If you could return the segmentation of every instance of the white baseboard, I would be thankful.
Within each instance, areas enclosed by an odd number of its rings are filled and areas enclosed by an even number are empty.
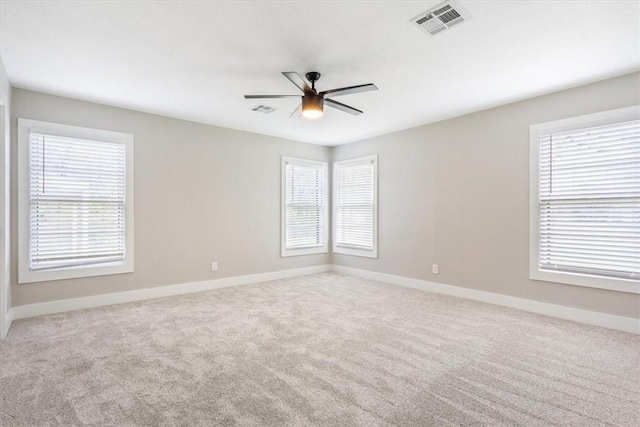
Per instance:
[[[100,295],[16,306],[11,309],[14,320],[44,315],[65,312],[83,309],[171,296],[248,284],[331,271],[332,265],[321,265],[309,267],[225,278],[150,288]]]
[[[636,334],[640,334],[640,320],[631,318],[579,309],[510,296],[393,275],[335,265],[322,265],[310,267],[226,278],[136,290],[78,298],[17,306],[7,312],[7,320],[4,331],[0,331],[0,338],[6,336],[12,320],[115,304],[131,302],[255,283],[266,281],[330,271],[436,293],[444,294],[503,306],[578,322],[600,326]]]
[[[640,334],[640,319],[619,316],[547,303],[521,298],[455,286],[442,284],[416,279],[341,266],[333,264],[332,271],[340,273],[402,286],[493,304],[577,322],[605,327],[631,333]]]

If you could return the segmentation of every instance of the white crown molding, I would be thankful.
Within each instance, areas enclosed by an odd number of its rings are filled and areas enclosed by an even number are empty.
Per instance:
[[[599,326],[631,333],[640,334],[640,319],[619,316],[547,303],[521,298],[461,287],[436,283],[422,280],[336,265],[333,265],[332,271],[340,273],[426,291],[458,297],[507,307],[577,322]]]

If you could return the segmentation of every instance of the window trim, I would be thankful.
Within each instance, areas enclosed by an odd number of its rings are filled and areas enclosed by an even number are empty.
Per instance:
[[[600,276],[570,272],[543,270],[539,269],[539,230],[540,226],[539,207],[540,195],[539,191],[540,183],[539,169],[540,165],[540,135],[600,126],[621,122],[640,119],[640,106],[636,105],[628,107],[537,124],[530,126],[530,198],[529,205],[530,209],[529,232],[529,277],[533,280],[552,282],[631,293],[640,294],[640,281],[631,279]]]
[[[133,135],[124,133],[18,118],[17,128],[18,138],[18,283],[28,283],[106,275],[134,272],[134,210]],[[31,131],[64,137],[78,138],[105,142],[125,144],[126,159],[125,169],[126,173],[125,192],[125,261],[101,264],[93,266],[81,266],[32,271],[29,267],[30,215],[30,203],[28,190],[29,186],[29,140]]]
[[[333,163],[332,186],[332,251],[336,254],[348,255],[378,259],[378,154],[344,160]],[[373,209],[373,245],[372,250],[344,247],[337,246],[336,242],[337,226],[337,171],[339,167],[362,164],[371,162],[374,166],[373,177],[373,188],[374,192]]]
[[[329,200],[328,162],[282,156],[281,161],[281,253],[281,257],[297,256],[328,253],[329,249]],[[323,245],[315,247],[297,248],[287,249],[286,244],[286,167],[287,162],[302,165],[307,165],[315,167],[321,166],[324,174],[324,209],[322,210],[325,225],[323,235]]]

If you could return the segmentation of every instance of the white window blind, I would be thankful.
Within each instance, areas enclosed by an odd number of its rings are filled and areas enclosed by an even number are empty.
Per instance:
[[[125,199],[126,195],[126,144],[88,140],[29,132],[29,270],[38,270],[64,268],[118,262],[123,262],[125,258],[126,242]]]
[[[620,278],[640,279],[640,119],[607,125],[540,135],[539,204],[539,247],[538,260],[540,269],[569,272]]]
[[[327,163],[291,158],[283,158],[283,256],[327,252]]]
[[[376,257],[376,226],[377,156],[335,163],[335,186],[335,228],[334,243],[336,252]],[[350,248],[355,251],[343,251]]]

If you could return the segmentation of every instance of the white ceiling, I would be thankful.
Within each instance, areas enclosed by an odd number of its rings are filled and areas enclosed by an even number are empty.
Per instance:
[[[325,145],[335,145],[359,140],[635,71],[640,69],[640,1],[491,1],[459,0],[472,19],[432,38],[408,21],[440,1],[121,1],[1,1],[0,6],[0,50],[12,86],[225,127]],[[336,98],[365,112],[355,117],[327,107],[323,118],[314,121],[289,117],[299,101],[291,99],[264,102],[279,109],[269,115],[249,111],[259,101],[243,99],[243,94],[298,94],[297,89],[279,73],[285,71],[305,72],[315,70],[322,72],[318,90],[373,82],[380,90]]]

